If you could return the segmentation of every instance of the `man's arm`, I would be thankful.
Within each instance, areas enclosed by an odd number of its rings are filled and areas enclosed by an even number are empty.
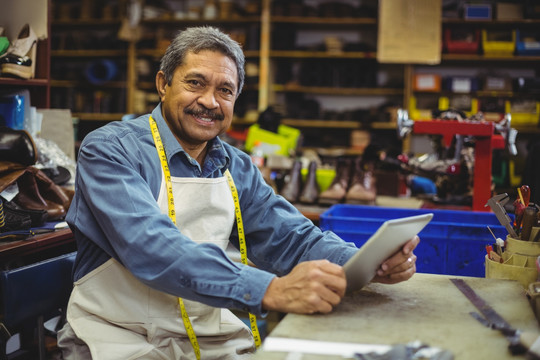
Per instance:
[[[309,314],[318,312],[323,313],[330,313],[334,306],[338,305],[345,294],[346,286],[346,278],[342,267],[325,260],[315,260],[301,263],[294,267],[291,273],[282,277],[274,278],[267,289],[262,302],[263,309],[287,312]],[[402,249],[384,262],[379,269],[373,282],[392,284],[405,281],[412,277],[416,271],[414,249],[419,244],[419,237],[417,236],[404,245]]]

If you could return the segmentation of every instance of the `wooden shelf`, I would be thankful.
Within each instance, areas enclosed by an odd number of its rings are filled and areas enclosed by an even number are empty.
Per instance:
[[[500,56],[496,56],[473,54],[442,54],[441,61],[452,61],[475,62],[540,62],[540,56],[527,56],[523,55],[519,56],[518,55]]]
[[[322,17],[308,17],[286,16],[271,16],[271,23],[278,23],[303,24],[316,26],[325,25],[345,25],[343,26],[352,25],[375,25],[378,23],[376,18],[366,18],[344,17],[332,17],[328,18]]]
[[[48,86],[49,84],[49,80],[47,79],[20,79],[14,78],[0,77],[0,86],[10,86],[33,87]]]
[[[290,51],[286,50],[271,50],[269,56],[275,58],[327,58],[350,59],[371,59],[376,60],[376,52],[338,52],[316,51],[308,51],[294,50]]]
[[[52,21],[51,26],[62,26],[77,27],[98,26],[119,26],[121,23],[121,19],[87,19],[81,18],[83,19],[57,19]]]
[[[108,57],[125,57],[127,54],[127,50],[51,50],[51,57],[77,57],[92,58],[97,57],[95,58]]]
[[[403,89],[377,88],[347,88],[325,87],[311,87],[296,85],[286,85],[274,84],[272,87],[275,92],[295,92],[315,94],[326,94],[339,96],[346,95],[370,96],[391,95],[403,95]]]
[[[238,23],[261,23],[261,16],[249,16],[243,17],[237,16],[233,16],[229,18],[204,19],[202,18],[194,19],[184,18],[180,18],[176,19],[167,17],[168,18],[145,19],[141,21],[141,24],[154,25],[170,25],[179,26],[177,25],[187,26],[201,24],[223,24],[234,25]]]
[[[72,116],[78,118],[82,121],[120,121],[125,114],[123,113],[73,113]]]
[[[66,88],[79,87],[83,86],[92,88],[96,87],[103,88],[126,88],[127,86],[125,81],[109,81],[105,84],[101,85],[94,85],[87,82],[81,81],[58,80],[51,79],[50,83],[51,87],[64,87]]]

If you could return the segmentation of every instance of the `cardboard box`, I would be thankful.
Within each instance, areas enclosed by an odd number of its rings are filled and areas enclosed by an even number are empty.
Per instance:
[[[497,20],[518,20],[523,19],[523,8],[521,4],[509,3],[496,3],[496,16]]]
[[[436,74],[415,74],[414,76],[413,89],[416,91],[422,91],[439,92],[441,89],[441,76]]]

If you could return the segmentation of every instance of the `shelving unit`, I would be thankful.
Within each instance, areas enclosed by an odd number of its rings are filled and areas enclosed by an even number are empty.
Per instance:
[[[8,92],[27,89],[30,93],[31,105],[37,108],[49,108],[50,104],[50,36],[45,39],[37,42],[35,77],[32,79],[22,79],[2,77],[0,73],[0,91],[8,91]],[[16,5],[25,8],[28,4],[21,1]],[[47,25],[49,35],[50,33],[50,21],[49,21]],[[50,20],[50,12],[50,10],[46,18]],[[50,5],[50,0],[45,1]],[[49,10],[50,6],[47,7]]]
[[[468,95],[472,98],[512,100],[526,98],[540,101],[539,94],[528,92],[476,90],[466,94],[443,90],[437,93],[426,93],[412,90],[413,77],[416,73],[428,71],[447,71],[456,74],[462,71],[491,70],[495,73],[507,69],[526,69],[537,77],[539,73],[540,56],[487,56],[480,54],[450,54],[443,51],[441,63],[436,65],[381,64],[376,61],[377,12],[357,8],[347,16],[321,15],[314,6],[325,2],[310,2],[308,11],[300,15],[298,7],[285,13],[279,6],[296,6],[285,1],[273,0],[261,0],[257,11],[210,19],[186,17],[175,20],[173,14],[165,14],[157,18],[141,20],[142,37],[136,41],[124,42],[122,46],[107,50],[92,48],[58,49],[54,40],[51,53],[53,65],[64,62],[88,61],[99,58],[113,58],[121,63],[123,76],[100,86],[91,86],[83,80],[57,78],[54,73],[50,82],[54,101],[58,93],[71,94],[77,89],[106,91],[121,93],[121,101],[117,101],[119,110],[98,112],[71,108],[80,121],[79,126],[93,128],[109,121],[120,120],[124,114],[150,111],[158,101],[155,91],[154,76],[165,48],[175,32],[189,26],[210,25],[221,28],[243,43],[247,61],[256,75],[247,78],[246,85],[237,103],[233,127],[243,131],[257,120],[257,113],[272,105],[284,114],[283,124],[302,129],[309,147],[350,147],[350,136],[353,131],[367,131],[379,141],[384,141],[395,146],[407,149],[409,139],[400,140],[396,134],[396,125],[389,113],[398,107],[411,109],[411,100]],[[52,20],[52,34],[94,29],[109,30],[114,37],[120,26],[120,9],[116,17]],[[469,21],[458,19],[443,19],[442,28],[509,29],[516,27],[535,29],[540,25],[540,20],[492,21]],[[534,136],[540,132],[537,126],[517,125],[520,138]],[[318,71],[310,79],[302,71],[303,64],[318,67]],[[309,108],[300,105],[306,100],[312,105],[318,101],[318,111],[306,112]],[[354,83],[354,74],[365,77],[363,83]],[[333,36],[330,42],[325,45],[323,36]],[[300,106],[296,112],[287,107],[291,104]],[[240,0],[234,2],[245,6],[250,0]],[[316,39],[320,42],[306,43],[306,39]],[[342,50],[331,48],[335,44],[343,46]],[[339,70],[345,68],[345,74],[340,77]],[[375,113],[385,115],[382,119],[375,117]],[[375,74],[368,79],[365,74]]]

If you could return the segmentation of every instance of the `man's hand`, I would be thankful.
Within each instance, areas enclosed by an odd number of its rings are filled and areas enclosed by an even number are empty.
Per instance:
[[[416,265],[415,265],[417,257],[412,253],[420,241],[419,236],[414,236],[416,237],[406,243],[401,250],[383,262],[375,277],[372,281],[381,283],[390,284],[398,283],[409,279],[416,273]]]
[[[288,275],[273,279],[268,288],[262,301],[262,307],[267,310],[271,310],[289,313],[295,313],[310,314],[318,312],[323,313],[329,313],[341,300],[345,294],[346,286],[346,280],[344,272],[341,266],[332,263],[326,260],[317,260],[299,263]]]

